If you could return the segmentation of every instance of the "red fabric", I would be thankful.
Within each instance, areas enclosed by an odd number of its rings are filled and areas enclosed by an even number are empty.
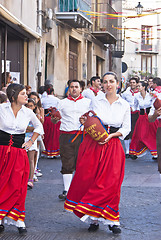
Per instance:
[[[48,156],[55,156],[59,155],[59,146],[60,126],[60,120],[57,124],[53,124],[51,121],[51,117],[49,116],[50,117],[45,117],[44,123],[43,128],[44,126],[44,137],[43,142],[44,140],[45,149],[42,153]]]
[[[148,117],[146,113],[145,115],[140,115],[136,123],[130,146],[129,154],[134,155],[139,155],[146,151],[148,149],[149,149],[152,155],[157,155],[156,139],[156,135],[158,124],[158,120],[155,120],[157,121],[151,123],[148,121]]]
[[[161,127],[161,119],[158,119],[158,123],[159,121],[158,126],[159,127]]]
[[[156,92],[161,93],[161,86],[157,86],[155,89]]]
[[[96,90],[92,87],[89,88],[95,93],[96,96],[98,94],[99,90],[98,89]]]
[[[131,114],[135,114],[140,112],[137,110],[133,111],[131,111]]]
[[[138,89],[134,91],[131,89],[130,90],[130,91],[132,94],[133,97],[135,93],[138,93]]]
[[[83,95],[81,94],[78,96],[80,97],[74,98],[70,95],[69,94],[68,99],[74,101],[75,102],[85,97],[81,96]]]
[[[24,221],[25,215],[25,202],[27,191],[27,185],[29,174],[29,163],[26,151],[23,149],[14,147],[10,147],[10,151],[8,153],[8,150],[9,146],[4,146],[0,145],[0,220],[1,220],[6,216],[10,217],[11,218],[16,221],[19,220]]]
[[[87,134],[87,135],[81,144],[79,149],[77,161],[76,171],[69,190],[67,196],[64,207],[68,210],[74,212],[74,214],[81,218],[86,214],[96,217],[100,217],[114,221],[119,221],[119,206],[121,185],[124,177],[125,157],[124,151],[121,144],[120,140],[117,138],[112,138],[109,143],[110,144],[100,145],[95,141]]]

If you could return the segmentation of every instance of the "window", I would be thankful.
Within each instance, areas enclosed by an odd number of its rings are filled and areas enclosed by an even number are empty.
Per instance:
[[[150,26],[143,26],[142,24],[141,31],[141,50],[150,51],[152,51],[152,27]]]

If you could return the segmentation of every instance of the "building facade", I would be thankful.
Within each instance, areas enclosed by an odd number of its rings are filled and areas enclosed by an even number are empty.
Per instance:
[[[55,1],[51,0],[40,0],[30,1],[14,0],[14,4],[12,0],[5,1],[0,0],[0,46],[1,50],[0,61],[0,67],[1,73],[11,72],[14,80],[23,84],[32,86],[32,90],[37,90],[40,85],[44,85],[44,81],[48,78],[54,86],[55,92],[58,96],[63,97],[65,86],[69,79],[77,79],[86,81],[95,75],[101,76],[107,71],[112,70],[121,75],[121,58],[116,58],[113,54],[113,47],[117,42],[117,35],[118,17],[112,18],[106,14],[116,14],[121,11],[122,1],[118,0],[114,1],[108,0],[81,0],[77,1],[73,0],[59,0]],[[0,84],[3,85],[4,79],[0,79]]]
[[[156,0],[152,2],[148,0],[143,0],[139,3],[143,6],[141,15],[137,15],[135,7],[138,5],[138,1],[124,0],[123,3],[123,15],[125,16],[123,20],[123,29],[125,32],[125,52],[122,61],[127,64],[128,69],[124,74],[123,72],[123,77],[127,80],[134,75],[139,75],[142,79],[146,79],[150,76],[161,76],[161,71],[159,63],[161,56],[161,46],[160,42],[161,42],[160,28],[161,24],[160,12],[161,0]]]

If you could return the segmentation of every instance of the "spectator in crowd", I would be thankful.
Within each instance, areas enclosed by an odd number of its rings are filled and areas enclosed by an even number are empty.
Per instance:
[[[27,151],[28,158],[29,160],[30,170],[28,183],[27,186],[28,184],[28,189],[32,189],[33,188],[34,174],[35,169],[36,165],[36,160],[37,144],[37,138],[32,145]],[[25,142],[27,142],[32,138],[34,129],[33,123],[30,121],[28,126],[26,130],[25,138]],[[35,110],[36,106],[36,101],[35,103],[34,99],[30,98],[28,100],[28,104],[27,102],[26,107],[32,110],[33,111]]]
[[[5,95],[2,91],[2,94],[0,91],[0,103],[6,103],[7,102],[7,98],[6,93]]]
[[[25,85],[26,93],[28,96],[30,94],[32,89],[30,85]]]

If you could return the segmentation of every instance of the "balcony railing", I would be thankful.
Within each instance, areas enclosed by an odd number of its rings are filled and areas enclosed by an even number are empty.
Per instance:
[[[83,15],[89,19],[90,19],[90,16],[86,14],[88,13],[85,11],[90,11],[91,9],[91,1],[89,0],[59,0],[59,12],[79,12]]]
[[[116,28],[118,24],[118,20],[117,17],[113,17],[106,14],[117,14],[115,10],[107,3],[93,3],[91,8],[93,13],[93,14],[91,19],[93,23],[93,33],[97,39],[98,37],[100,41],[106,41],[103,43],[112,43],[116,42],[117,36],[117,30]],[[107,38],[102,38],[103,36]],[[107,36],[108,34],[108,38]]]
[[[124,54],[124,40],[122,35],[122,31],[118,31],[117,36],[117,41],[115,45],[113,45],[112,54],[113,57],[118,58],[122,58]]]
[[[135,52],[138,53],[156,54],[158,53],[158,46],[153,44],[148,44],[140,43],[140,46],[138,43],[136,46]]]
[[[90,15],[88,15],[88,12],[91,11],[91,1],[89,0],[59,0],[58,3],[58,11],[56,14],[57,19],[58,19],[65,22],[66,23],[75,28],[83,28],[88,27],[92,25],[92,23],[90,20]]]

